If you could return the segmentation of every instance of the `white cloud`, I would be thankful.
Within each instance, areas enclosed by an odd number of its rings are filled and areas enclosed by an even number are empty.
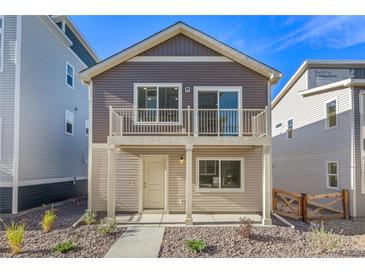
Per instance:
[[[363,43],[365,43],[365,16],[317,16],[315,17],[310,17],[310,19],[304,22],[296,29],[281,37],[275,38],[265,42],[264,46],[256,48],[257,52],[269,49],[274,52],[276,52],[295,46],[303,42],[308,43],[312,45],[339,49],[348,47]],[[285,27],[289,27],[290,24],[285,24]]]

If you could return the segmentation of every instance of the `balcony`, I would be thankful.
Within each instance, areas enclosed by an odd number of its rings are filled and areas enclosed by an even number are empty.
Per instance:
[[[194,109],[190,108],[182,109],[156,109],[114,108],[110,107],[109,122],[111,126],[109,128],[109,136],[169,136],[202,137],[212,137],[216,136],[223,137],[266,137],[266,111],[263,109]]]

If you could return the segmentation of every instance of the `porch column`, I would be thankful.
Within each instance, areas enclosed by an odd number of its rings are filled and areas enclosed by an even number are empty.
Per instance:
[[[272,200],[272,163],[271,146],[269,145],[264,145],[262,148],[262,152],[263,180],[262,178],[263,184],[262,190],[263,192],[263,199],[262,220],[262,224],[265,225],[271,225],[272,223],[271,217],[272,203],[271,198]]]
[[[189,144],[190,145],[186,145],[186,215],[185,224],[187,225],[191,225],[193,224],[192,211],[192,155],[193,145]]]
[[[110,146],[108,149],[108,179],[107,198],[108,198],[107,203],[107,218],[111,218],[115,217],[115,150],[114,146]]]

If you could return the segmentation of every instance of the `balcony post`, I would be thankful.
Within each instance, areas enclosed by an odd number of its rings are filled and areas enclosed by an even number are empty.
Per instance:
[[[191,225],[193,224],[192,211],[192,155],[193,145],[187,143],[186,148],[186,200],[186,215],[185,224],[187,225]]]
[[[262,180],[263,184],[262,191],[263,199],[262,220],[262,224],[265,225],[271,225],[272,223],[271,217],[272,203],[271,198],[272,200],[272,165],[271,150],[271,146],[265,145],[262,148],[262,167],[263,171]]]
[[[265,132],[267,137],[272,137],[272,128],[271,105],[271,95],[272,97],[271,90],[271,85],[270,81],[268,81],[267,86],[268,99],[266,100],[268,101],[266,109],[266,125]]]
[[[115,150],[114,146],[110,146],[109,148],[108,146],[108,172],[107,203],[107,218],[111,218],[115,217]]]
[[[187,117],[188,121],[187,122],[187,126],[188,136],[191,136],[191,113],[190,104],[187,108],[188,113]]]
[[[112,106],[109,106],[109,136],[112,136]]]

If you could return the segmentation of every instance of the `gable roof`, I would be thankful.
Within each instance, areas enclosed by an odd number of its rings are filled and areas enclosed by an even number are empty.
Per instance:
[[[307,69],[312,68],[333,68],[356,67],[365,67],[365,60],[305,60],[302,64],[293,75],[274,99],[272,102],[272,108],[274,108],[286,94]]]
[[[266,77],[274,84],[282,77],[282,73],[237,50],[189,26],[182,22],[177,22],[177,23],[163,30],[120,52],[115,54],[99,63],[80,72],[80,77],[84,82],[88,82],[95,76],[111,68],[132,58],[153,47],[158,45],[171,38],[179,34],[182,34],[196,41],[226,57],[249,68]]]

